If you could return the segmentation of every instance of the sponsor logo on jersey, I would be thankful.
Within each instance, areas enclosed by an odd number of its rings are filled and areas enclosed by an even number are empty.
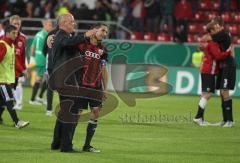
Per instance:
[[[103,50],[101,49],[99,49],[98,52],[101,56],[103,54]]]
[[[90,51],[86,51],[85,54],[85,56],[93,58],[100,59],[101,54],[95,53]]]

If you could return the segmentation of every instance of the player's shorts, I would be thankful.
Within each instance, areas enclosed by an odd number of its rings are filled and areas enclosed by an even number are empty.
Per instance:
[[[207,74],[201,74],[202,88],[202,92],[210,92],[214,93],[215,91],[215,75]]]
[[[0,85],[0,104],[3,105],[7,102],[12,101],[14,101],[14,95],[13,97],[12,87],[9,85]]]
[[[217,77],[216,89],[223,89],[230,90],[234,90],[236,81],[236,67],[224,67],[224,69],[223,67]]]
[[[81,110],[86,109],[88,109],[88,105],[91,109],[94,108],[102,108],[102,101],[100,101],[92,99],[82,98],[78,98],[78,102],[80,106],[80,108]]]
[[[15,83],[13,85],[14,90],[16,90],[16,86],[17,87],[19,83],[24,83],[26,81],[24,76],[19,76],[21,77],[15,78]]]
[[[81,106],[79,102],[79,98],[78,97],[70,96],[64,96],[60,95],[59,100],[60,98],[60,103],[65,101],[69,101],[73,102],[71,106],[71,108],[70,112],[76,114],[78,114],[79,110],[82,110],[80,108]]]
[[[36,66],[37,77],[38,76],[43,77],[45,73],[46,69],[46,67],[44,66]]]

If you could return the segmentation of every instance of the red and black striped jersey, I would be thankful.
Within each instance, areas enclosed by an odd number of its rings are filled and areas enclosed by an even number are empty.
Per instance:
[[[104,45],[103,44],[99,44],[96,46],[92,45],[89,41],[90,40],[86,40],[85,43],[80,44],[79,46],[80,54],[83,58],[83,65],[80,71],[80,86],[93,88],[96,89],[101,89],[102,87],[102,68],[104,65],[105,67],[108,60],[108,54],[106,49]]]
[[[205,53],[203,58],[201,67],[200,69],[201,73],[211,74],[213,75],[217,73],[218,73],[219,69],[218,71],[219,66],[218,66],[217,62],[223,60],[231,54],[230,52],[221,52],[221,50],[219,44],[213,41],[209,41],[205,49]]]

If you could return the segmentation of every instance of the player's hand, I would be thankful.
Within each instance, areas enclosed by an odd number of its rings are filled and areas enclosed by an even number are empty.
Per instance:
[[[29,78],[29,74],[27,70],[25,70],[24,72],[23,70],[23,75],[27,78]]]
[[[233,56],[233,53],[234,49],[233,45],[230,45],[228,49],[227,48],[227,52],[230,52],[230,55]]]
[[[90,39],[90,37],[95,35],[97,31],[97,29],[90,29],[92,30],[88,30],[85,34],[85,37],[89,37]]]
[[[47,44],[48,48],[52,48],[52,46],[54,42],[54,35],[49,35],[47,39]]]
[[[30,69],[35,67],[36,65],[35,59],[32,55],[30,58],[30,63],[29,61],[28,68]]]

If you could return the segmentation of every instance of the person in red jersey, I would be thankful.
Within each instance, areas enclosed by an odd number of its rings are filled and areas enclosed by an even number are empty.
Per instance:
[[[16,80],[14,85],[15,93],[14,91],[14,95],[16,102],[16,106],[15,104],[14,109],[22,109],[22,103],[23,91],[22,84],[25,80],[24,76],[28,75],[27,74],[26,67],[26,36],[22,33],[21,32],[21,19],[18,15],[14,15],[10,17],[9,22],[9,23],[17,28],[18,34],[14,44],[15,48],[15,74]]]
[[[84,63],[83,67],[80,71],[80,78],[78,81],[80,87],[89,88],[95,90],[103,91],[103,95],[102,100],[106,99],[105,94],[107,90],[107,82],[108,78],[107,71],[107,67],[106,67],[108,59],[108,55],[107,51],[105,47],[102,43],[102,39],[107,36],[108,29],[107,25],[99,23],[93,26],[93,29],[96,29],[96,34],[90,38],[86,38],[84,43],[79,44],[80,54],[83,58],[83,63]],[[82,97],[78,99],[80,110],[87,109],[90,107],[91,111],[90,118],[88,122],[86,138],[85,143],[83,147],[83,151],[90,152],[99,152],[101,151],[95,148],[90,145],[91,141],[97,127],[98,118],[102,107],[102,101],[85,97]]]
[[[13,108],[13,103],[14,99],[12,90],[12,86],[15,82],[15,61],[14,46],[14,42],[17,37],[18,33],[17,29],[15,26],[11,25],[7,25],[5,29],[5,34],[0,40],[0,91],[0,108],[8,107],[7,108],[7,109],[11,117],[15,124],[16,129],[17,128],[21,128],[26,127],[29,123],[30,122],[20,121],[18,117],[16,112]],[[4,123],[3,122],[0,116],[0,123]]]
[[[9,24],[10,24],[16,27],[18,32],[18,35],[15,41],[14,40],[15,52],[15,71],[16,81],[14,85],[15,93],[14,91],[14,95],[16,102],[16,106],[15,104],[14,109],[21,109],[22,107],[22,101],[23,91],[22,84],[25,80],[24,76],[27,75],[26,66],[26,36],[22,33],[21,32],[21,19],[18,15],[14,15],[9,18]],[[0,35],[2,38],[4,34],[4,32],[3,31],[3,35]]]
[[[230,47],[226,52],[222,52],[218,43],[217,43],[213,41],[212,42],[211,35],[218,32],[217,30],[213,30],[212,28],[213,24],[209,23],[207,27],[209,29],[210,33],[205,35],[202,40],[201,46],[206,48],[205,49],[205,53],[200,70],[202,82],[202,95],[198,105],[198,110],[197,114],[194,119],[194,122],[201,126],[205,126],[209,124],[204,120],[204,113],[205,107],[213,92],[214,93],[215,92],[216,82],[215,77],[216,75],[219,71],[217,61],[225,60],[228,56],[232,55],[232,50]]]
[[[28,74],[27,73],[26,68],[26,39],[25,35],[20,32],[21,26],[21,19],[18,15],[14,15],[9,18],[9,24],[15,26],[17,30],[18,34],[14,42],[14,46],[15,62],[15,80],[14,87],[13,87],[15,91],[14,92],[14,96],[16,103],[16,104],[14,107],[14,109],[22,109],[22,103],[23,91],[22,84],[24,81],[24,75]],[[4,107],[0,107],[0,119],[2,122],[2,117],[1,119],[4,109]],[[0,37],[2,38],[6,36],[4,35]]]

